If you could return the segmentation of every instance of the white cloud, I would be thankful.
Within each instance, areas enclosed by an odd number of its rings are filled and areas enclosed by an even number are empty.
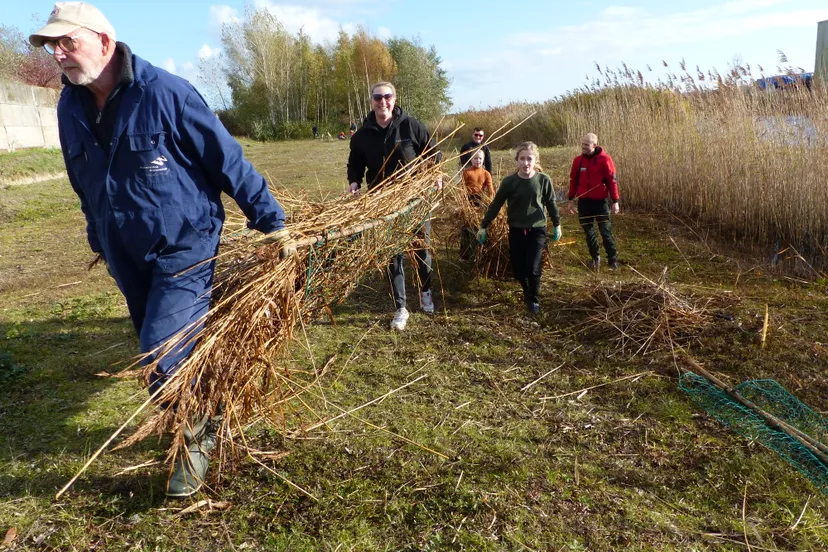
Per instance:
[[[190,82],[197,85],[198,71],[194,63],[189,61],[181,64],[178,75]]]
[[[377,30],[377,36],[382,40],[387,40],[393,37],[393,32],[388,28],[383,26],[379,26]]]
[[[646,12],[641,8],[635,7],[611,6],[599,12],[599,17],[602,17],[616,19],[629,19],[637,17]]]
[[[580,44],[584,45],[583,53],[617,52],[675,45],[720,40],[724,38],[741,36],[749,33],[789,27],[812,27],[818,19],[828,17],[828,9],[755,13],[767,7],[786,2],[791,0],[738,0],[718,6],[700,10],[680,12],[661,16],[648,15],[645,11],[632,8],[610,7],[599,13],[596,19],[585,24],[561,27],[549,33],[517,33],[512,38],[519,44],[550,49]],[[635,12],[635,17],[623,17],[619,14]],[[591,40],[583,42],[583,36],[590,36]]]
[[[277,3],[270,0],[256,0],[255,6],[269,11],[290,33],[295,34],[301,30],[316,42],[335,41],[341,27],[351,34],[356,29],[356,25],[352,23],[341,23],[330,17],[323,14],[322,9],[291,4]]]
[[[208,44],[203,44],[198,51],[197,56],[199,60],[207,59],[215,55],[219,52],[218,48],[215,49],[210,47]]]
[[[173,74],[177,74],[176,64],[173,58],[166,58],[162,63],[162,68],[169,72]]]
[[[227,23],[235,23],[240,21],[239,13],[236,9],[226,5],[214,5],[209,7],[209,20],[208,29],[211,34],[220,37],[223,25]]]

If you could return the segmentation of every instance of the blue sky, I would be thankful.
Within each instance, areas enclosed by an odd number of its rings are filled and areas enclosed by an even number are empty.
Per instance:
[[[333,39],[340,26],[350,31],[360,24],[383,38],[392,36],[421,37],[425,45],[435,45],[452,82],[451,93],[455,110],[500,105],[513,101],[543,101],[579,86],[596,74],[595,65],[617,67],[622,63],[645,72],[647,63],[656,70],[664,59],[676,71],[682,58],[691,66],[724,71],[735,58],[764,69],[774,74],[780,49],[787,55],[790,64],[814,70],[817,21],[828,20],[827,0],[704,0],[668,3],[662,0],[572,1],[526,0],[513,4],[501,1],[413,0],[251,0],[248,4],[270,9],[290,31],[302,27],[317,43]],[[149,0],[130,2],[103,0],[93,3],[110,19],[118,35],[135,53],[192,81],[200,87],[197,68],[199,58],[219,53],[221,23],[244,15],[245,1]],[[21,2],[5,0],[0,8],[0,22],[29,33],[48,17],[52,2]]]

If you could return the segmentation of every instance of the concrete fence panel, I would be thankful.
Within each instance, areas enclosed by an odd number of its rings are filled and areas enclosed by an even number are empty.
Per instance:
[[[59,147],[57,124],[56,107],[60,92],[54,89],[35,87],[16,82],[0,81],[0,150],[14,150],[19,148],[42,147]]]

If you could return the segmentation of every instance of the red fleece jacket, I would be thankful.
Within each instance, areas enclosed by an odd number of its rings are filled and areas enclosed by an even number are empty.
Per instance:
[[[580,155],[574,159],[570,174],[570,184],[568,196],[569,200],[580,198],[599,200],[610,198],[614,202],[618,202],[620,198],[615,166],[611,157],[600,147],[596,147],[594,153],[588,156]]]

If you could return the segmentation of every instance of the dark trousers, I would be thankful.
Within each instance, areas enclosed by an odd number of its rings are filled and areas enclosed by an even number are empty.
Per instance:
[[[417,236],[424,242],[425,248],[414,250],[421,287],[421,291],[427,291],[431,289],[432,261],[430,250],[430,238],[431,222],[430,219],[424,222],[417,232]],[[406,296],[405,275],[403,265],[404,254],[398,254],[393,257],[388,267],[388,276],[389,276],[396,309],[406,308]]]
[[[615,259],[617,255],[616,243],[612,231],[609,207],[607,200],[596,200],[581,198],[578,202],[579,221],[585,233],[587,245],[592,259],[600,256],[600,250],[595,228],[596,222],[602,238],[608,259]]]
[[[540,280],[542,273],[542,253],[547,241],[546,227],[525,229],[510,227],[509,234],[510,258],[514,276],[522,286],[524,293],[524,298],[527,303],[538,303]]]
[[[149,364],[162,354],[156,371],[150,377],[149,393],[154,393],[167,377],[173,374],[179,365],[192,351],[196,343],[194,337],[202,328],[209,308],[213,279],[215,260],[205,262],[181,273],[166,272],[156,263],[136,264],[122,248],[110,248],[106,255],[109,270],[125,297],[132,322],[138,335],[141,353],[152,353],[142,361],[142,365]],[[156,350],[186,328],[188,337],[176,342],[166,352]]]

